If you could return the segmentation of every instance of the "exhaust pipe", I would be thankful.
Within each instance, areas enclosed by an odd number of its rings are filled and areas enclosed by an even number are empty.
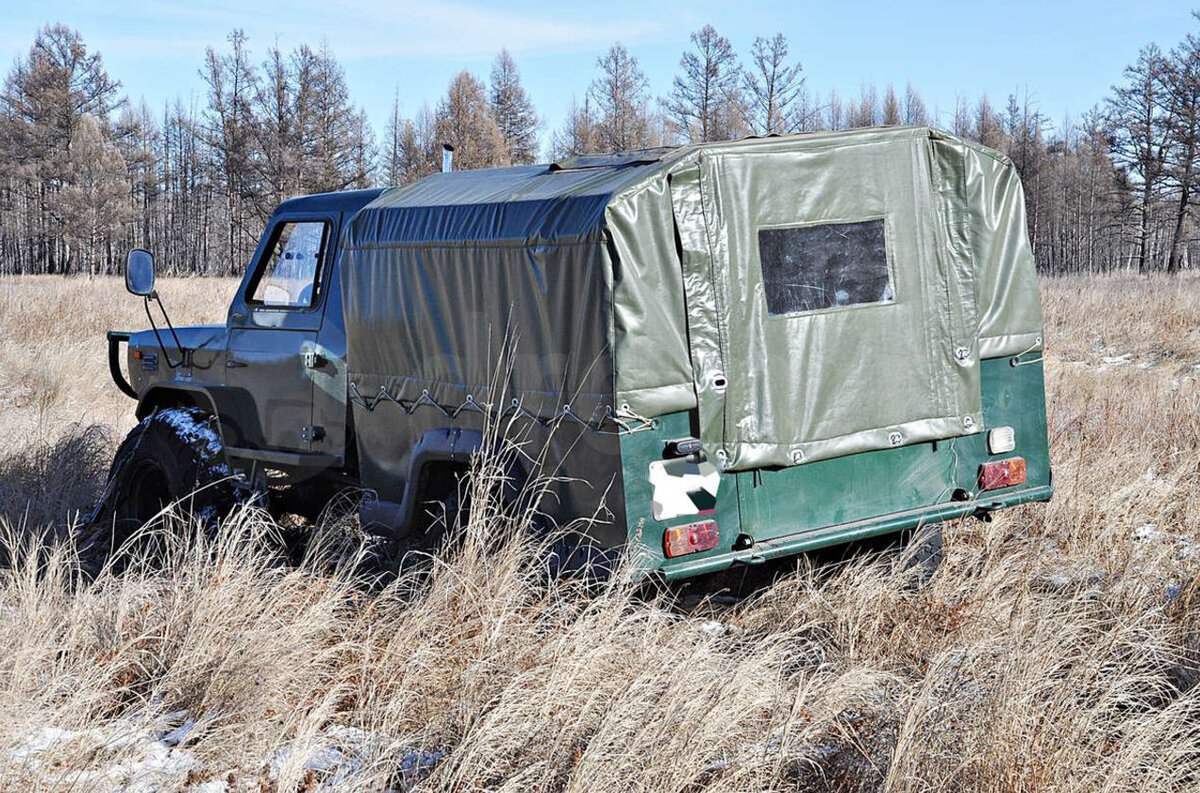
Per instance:
[[[442,173],[450,173],[453,169],[453,159],[454,147],[448,143],[444,143],[442,146]]]

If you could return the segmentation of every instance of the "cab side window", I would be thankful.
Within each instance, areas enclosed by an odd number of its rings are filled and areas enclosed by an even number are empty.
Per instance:
[[[271,243],[264,256],[250,293],[250,303],[274,308],[309,308],[315,305],[318,296],[320,265],[327,242],[329,224],[322,221],[285,222],[276,227]]]

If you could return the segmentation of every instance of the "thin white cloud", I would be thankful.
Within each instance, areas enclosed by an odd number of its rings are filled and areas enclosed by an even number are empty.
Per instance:
[[[278,38],[287,48],[303,41],[314,45],[325,39],[340,58],[430,57],[473,58],[493,54],[502,46],[522,55],[598,50],[616,41],[637,42],[670,32],[659,19],[626,19],[600,22],[571,15],[565,6],[557,13],[527,13],[462,2],[446,3],[380,0],[295,0],[285,3],[247,3],[243,0],[207,0],[185,3],[145,0],[135,3],[141,19],[154,19],[156,29],[181,29],[152,39],[135,33],[106,37],[106,44],[120,46],[151,57],[197,47],[200,41],[218,46],[212,35],[241,27],[257,50]]]
[[[501,46],[526,53],[600,49],[619,39],[640,40],[665,31],[660,21],[633,20],[599,23],[590,20],[528,15],[460,3],[438,3],[334,0],[325,7],[338,9],[337,18],[351,21],[358,29],[358,42],[343,42],[361,56],[399,55],[409,53],[424,55],[473,56],[495,52]]]

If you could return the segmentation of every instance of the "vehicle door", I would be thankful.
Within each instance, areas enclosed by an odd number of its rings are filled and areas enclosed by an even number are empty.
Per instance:
[[[310,451],[319,440],[313,427],[313,373],[322,363],[315,347],[329,288],[329,264],[336,246],[337,218],[333,215],[292,215],[272,218],[230,311],[225,384],[240,391],[243,399],[254,405],[245,415],[249,422],[257,421],[257,427],[241,427],[242,442],[249,446],[270,450]]]

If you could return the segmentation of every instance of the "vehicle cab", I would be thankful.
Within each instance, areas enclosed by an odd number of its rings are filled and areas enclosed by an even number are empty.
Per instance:
[[[341,235],[356,212],[384,192],[376,189],[304,196],[284,201],[272,214],[227,313],[225,326],[171,327],[169,320],[139,333],[110,332],[110,366],[123,391],[137,399],[139,420],[157,409],[190,404],[218,417],[226,454],[235,466],[317,470],[342,467],[347,453],[345,339],[338,272]],[[154,300],[152,258],[139,269],[132,259],[126,280],[149,301]],[[126,383],[117,362],[117,346],[128,339]]]

